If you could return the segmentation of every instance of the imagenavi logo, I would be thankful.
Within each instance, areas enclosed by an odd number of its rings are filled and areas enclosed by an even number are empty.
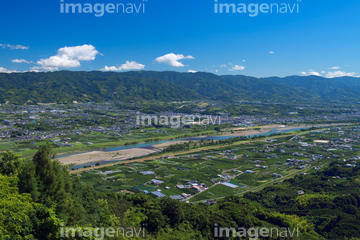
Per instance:
[[[300,12],[300,6],[301,0],[296,0],[292,3],[239,3],[221,2],[224,0],[214,0],[214,13],[219,14],[243,14],[247,15],[251,17],[255,17],[261,14],[296,14]]]
[[[135,2],[131,3],[120,3],[122,2],[114,3],[76,3],[68,2],[65,0],[60,0],[60,13],[65,14],[92,14],[96,17],[101,17],[107,14],[145,14],[146,8],[146,4],[147,0],[139,0],[136,4]]]

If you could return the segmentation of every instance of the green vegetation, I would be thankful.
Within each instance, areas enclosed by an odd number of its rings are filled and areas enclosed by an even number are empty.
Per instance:
[[[35,156],[29,168],[22,164],[19,176],[20,182],[16,182],[16,175],[0,176],[1,196],[0,206],[7,211],[0,211],[1,230],[3,235],[13,239],[58,239],[61,225],[84,227],[95,226],[111,227],[116,225],[141,227],[144,222],[150,238],[159,239],[214,239],[214,230],[215,222],[218,226],[241,227],[247,228],[255,227],[282,228],[299,228],[299,235],[292,239],[339,239],[344,236],[356,236],[357,223],[351,220],[358,212],[356,208],[360,197],[355,194],[344,197],[338,194],[336,188],[342,191],[344,186],[348,189],[353,189],[356,185],[340,185],[335,188],[329,183],[325,193],[317,193],[299,196],[284,189],[298,189],[299,184],[307,191],[316,190],[318,184],[327,184],[322,179],[324,175],[335,174],[350,175],[354,178],[358,177],[359,170],[348,170],[341,166],[334,165],[306,178],[300,177],[286,181],[281,185],[267,188],[258,193],[245,194],[246,199],[238,197],[228,197],[212,206],[202,204],[192,205],[165,198],[158,199],[143,195],[135,195],[101,194],[94,191],[92,187],[80,184],[77,178],[69,178],[66,172],[60,169],[58,163],[51,159],[52,154],[49,145],[44,145]],[[319,204],[338,210],[329,214],[327,222],[323,216],[313,218],[299,213],[312,208],[313,214],[319,215]],[[24,175],[30,172],[35,178],[25,178],[38,187],[34,195],[34,188],[24,189],[22,181]],[[353,230],[346,228],[336,234],[326,234],[326,229],[333,227],[337,229],[351,222]],[[46,189],[41,186],[43,181],[49,182]],[[294,203],[290,205],[292,199],[285,199],[285,195],[292,196]],[[344,212],[341,218],[331,216]],[[70,187],[75,190],[68,189],[66,193],[61,189]],[[10,217],[14,220],[4,222],[6,217]],[[276,191],[277,198],[265,197],[273,195]],[[115,177],[124,178],[123,173]],[[218,191],[217,186],[210,191]],[[120,236],[114,239],[124,239]],[[51,191],[56,189],[60,191]]]
[[[344,163],[342,164],[337,161],[330,163],[330,166],[316,173],[306,176],[296,176],[292,179],[286,180],[281,184],[276,186],[268,187],[261,191],[256,193],[246,193],[243,197],[259,203],[264,207],[291,215],[297,215],[302,216],[314,225],[316,231],[327,239],[342,239],[346,237],[350,238],[358,235],[360,227],[359,221],[360,213],[359,209],[360,197],[359,191],[360,187],[358,180],[360,173],[360,167],[351,168],[347,168]],[[304,195],[297,194],[299,190],[304,191]],[[341,180],[346,177],[346,180]]]
[[[145,195],[121,196],[114,194],[98,194],[91,187],[81,184],[75,179],[69,178],[68,174],[60,168],[57,162],[51,159],[52,154],[50,145],[44,145],[37,153],[31,162],[24,163],[19,175],[20,180],[18,184],[16,175],[0,176],[1,196],[0,204],[1,208],[0,215],[2,238],[21,239],[60,239],[60,225],[75,226],[82,228],[94,226],[102,227],[119,226],[135,226],[140,227],[143,222],[150,237],[156,239],[213,239],[213,233],[214,223],[224,226],[242,226],[248,228],[255,226],[264,226],[277,228],[281,226],[296,227],[298,219],[290,218],[285,215],[270,212],[247,200],[236,198],[229,198],[217,205],[211,207],[201,204],[195,206],[166,198],[160,199],[155,199]],[[303,236],[296,239],[308,239],[318,235],[309,227],[307,228],[303,226],[300,230]],[[260,214],[266,214],[269,221],[260,218]],[[275,217],[281,221],[275,222],[270,219]],[[26,181],[29,188],[24,187],[24,181]],[[46,189],[42,184],[47,181]],[[121,235],[115,239],[124,239]],[[26,174],[28,178],[23,179]]]
[[[303,77],[294,76],[285,78],[258,78],[242,76],[219,76],[208,73],[188,73],[143,71],[122,73],[104,72],[74,72],[62,71],[50,73],[24,73],[0,74],[0,102],[9,102],[18,104],[31,103],[69,103],[73,101],[86,102],[91,101],[102,102],[114,100],[127,101],[155,100],[160,101],[177,101],[207,99],[231,101],[238,100],[289,102],[289,98],[293,101],[317,99],[336,101],[359,101],[359,85],[355,78],[349,78],[325,79],[313,76]]]
[[[213,146],[190,155],[182,154],[141,162],[118,165],[84,172],[80,174],[72,175],[54,158],[55,154],[49,142],[41,146],[31,159],[25,160],[12,152],[5,152],[0,162],[0,232],[3,239],[61,239],[60,232],[62,226],[94,229],[98,227],[145,227],[149,239],[217,239],[214,234],[218,227],[238,228],[265,227],[281,230],[283,228],[294,229],[299,232],[291,239],[343,239],[357,237],[360,229],[359,219],[360,215],[360,170],[357,153],[346,145],[328,151],[326,143],[311,144],[307,147],[303,147],[303,142],[311,143],[315,140],[331,139],[335,143],[350,142],[355,150],[358,146],[358,127],[348,126],[340,129],[334,128],[323,132],[299,131],[295,134],[280,135],[239,143],[223,142],[229,144],[221,147]],[[175,200],[166,197],[156,198],[152,191],[160,192],[168,196],[189,194],[184,201]],[[178,188],[179,185],[187,185],[194,180],[208,186],[201,192],[192,187]],[[233,188],[221,184],[225,180],[241,187]],[[215,200],[216,204],[204,204],[204,200]],[[151,179],[161,180],[160,184],[150,184]],[[351,159],[351,167],[348,162],[339,161],[343,158]],[[121,234],[117,237],[108,239],[128,239]],[[196,204],[185,203],[189,201]]]

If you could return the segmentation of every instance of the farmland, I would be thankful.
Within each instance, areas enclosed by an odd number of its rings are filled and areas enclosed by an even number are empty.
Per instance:
[[[285,179],[299,173],[303,174],[315,172],[330,163],[331,159],[340,157],[349,158],[356,156],[356,146],[349,148],[336,145],[335,149],[328,149],[335,143],[314,143],[314,140],[323,139],[343,139],[347,137],[358,144],[357,140],[351,132],[354,127],[348,126],[341,131],[337,128],[325,129],[319,133],[312,133],[308,131],[298,131],[290,134],[277,136],[263,140],[249,141],[245,144],[241,144],[201,150],[188,154],[177,153],[173,156],[162,156],[156,159],[104,167],[75,174],[81,181],[91,184],[96,190],[104,192],[116,192],[120,194],[135,194],[150,193],[154,191],[160,192],[167,196],[180,195],[184,193],[188,195],[183,201],[199,202],[211,199],[217,199],[233,195],[240,195],[246,192],[260,189],[264,186],[281,183]],[[227,182],[239,187],[232,188],[220,183]],[[203,183],[206,187],[199,189],[193,187]],[[151,184],[154,179],[164,182],[159,184]],[[154,174],[142,175],[143,171],[150,171]],[[107,171],[115,172],[107,175],[101,174]],[[309,143],[305,147],[304,142]],[[196,181],[195,185],[190,183]]]

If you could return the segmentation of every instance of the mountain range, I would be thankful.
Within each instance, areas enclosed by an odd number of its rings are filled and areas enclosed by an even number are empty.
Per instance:
[[[103,102],[112,100],[127,101],[148,100],[171,101],[196,100],[251,101],[285,102],[304,101],[327,101],[350,102],[356,103],[360,101],[360,78],[344,77],[330,79],[316,76],[292,76],[281,78],[277,77],[259,78],[240,75],[225,75],[221,76],[206,72],[190,73],[144,71],[118,72],[102,72],[98,71],[86,72],[60,71],[56,72],[1,73],[0,77],[0,103],[8,102],[17,104],[32,103],[63,103],[75,101],[82,102],[92,101],[97,102]]]

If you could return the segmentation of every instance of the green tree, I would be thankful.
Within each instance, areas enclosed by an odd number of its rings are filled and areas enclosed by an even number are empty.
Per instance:
[[[17,177],[7,177],[0,174],[0,233],[1,239],[10,239],[14,240],[29,239],[53,239],[57,234],[57,230],[60,224],[60,220],[55,215],[51,209],[49,209],[42,205],[34,202],[29,194],[19,194],[19,191],[17,187],[18,181]]]
[[[10,152],[4,151],[2,160],[1,158],[0,161],[0,173],[4,175],[17,174],[20,168],[20,166],[22,162],[22,160],[19,155],[18,155],[11,151]]]
[[[49,208],[55,207],[56,214],[68,224],[75,224],[81,220],[84,212],[84,209],[82,205],[82,201],[74,199],[73,182],[67,169],[60,164],[59,161],[55,160],[55,155],[49,142],[42,146],[34,156],[31,162],[28,162],[19,176],[20,182],[19,184],[20,192],[30,193],[33,198],[33,200],[44,205]]]
[[[35,164],[30,160],[26,160],[23,165],[18,175],[19,181],[19,185],[18,183],[20,193],[29,193],[34,201],[38,201],[38,199],[40,195],[40,193],[38,189],[38,184],[36,176],[35,168]]]

